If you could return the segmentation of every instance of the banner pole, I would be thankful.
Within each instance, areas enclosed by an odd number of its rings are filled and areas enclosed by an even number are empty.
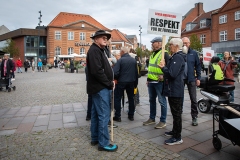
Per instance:
[[[165,47],[166,43],[165,45],[166,41],[166,35],[163,35],[162,38],[162,55],[161,62],[164,62],[165,61],[164,57],[165,53]]]

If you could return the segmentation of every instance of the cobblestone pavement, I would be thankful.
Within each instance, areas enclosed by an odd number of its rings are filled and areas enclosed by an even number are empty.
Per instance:
[[[127,117],[126,106],[122,112],[122,123],[116,123],[119,127],[114,130],[114,143],[118,144],[119,148],[117,152],[111,153],[102,152],[98,151],[96,146],[92,148],[90,141],[89,121],[85,121],[87,104],[85,74],[69,73],[64,73],[64,70],[51,69],[46,73],[42,72],[30,73],[16,73],[16,80],[12,83],[17,87],[16,91],[9,92],[1,91],[0,96],[0,159],[100,159],[196,159],[236,159],[240,159],[240,147],[232,145],[230,141],[220,136],[223,145],[222,150],[218,152],[213,148],[212,141],[212,112],[206,114],[200,113],[198,119],[199,125],[196,127],[191,126],[190,107],[190,102],[187,91],[185,91],[183,118],[183,125],[182,136],[184,143],[180,145],[170,146],[164,145],[164,141],[168,138],[164,136],[164,132],[171,130],[173,120],[169,109],[167,119],[167,126],[163,129],[154,129],[154,125],[142,126],[142,122],[148,118],[149,114],[149,104],[146,83],[146,77],[142,77],[139,82],[140,100],[140,105],[137,106],[133,122],[130,122]],[[239,89],[240,84],[236,82],[235,100],[238,104],[240,102]],[[198,90],[198,98],[203,97]],[[157,112],[160,113],[159,103]]]

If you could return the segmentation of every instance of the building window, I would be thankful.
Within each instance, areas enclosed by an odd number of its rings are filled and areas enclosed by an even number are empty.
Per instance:
[[[240,11],[236,11],[235,14],[235,20],[240,20]]]
[[[68,40],[74,40],[74,32],[68,32]]]
[[[80,51],[80,55],[83,54],[85,54],[85,48],[81,48]]]
[[[73,50],[75,50],[71,47],[69,47],[68,50],[68,55],[73,54]]]
[[[202,28],[206,27],[206,19],[202,20],[200,22],[200,28]]]
[[[55,50],[55,56],[60,55],[61,55],[61,48],[60,47],[56,47]]]
[[[221,31],[220,34],[220,42],[225,41],[227,41],[227,31]]]
[[[57,40],[61,40],[61,31],[55,31],[55,39]]]
[[[200,35],[200,40],[202,44],[203,44],[207,43],[205,42],[206,38],[206,35]]]
[[[239,40],[240,38],[240,28],[236,28],[238,29],[235,29],[235,40]]]
[[[81,31],[80,36],[80,40],[85,40],[85,33],[82,33]]]
[[[191,24],[187,24],[186,27],[186,31],[190,31],[191,29]]]
[[[219,17],[219,24],[227,23],[227,15],[223,15]]]

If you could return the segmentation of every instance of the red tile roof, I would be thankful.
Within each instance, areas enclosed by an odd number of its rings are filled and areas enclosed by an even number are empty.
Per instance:
[[[111,41],[114,42],[126,42],[132,44],[130,40],[127,38],[125,34],[116,29],[113,29],[111,33]]]
[[[111,30],[104,26],[89,15],[81,14],[70,13],[64,12],[60,12],[49,24],[48,26],[53,27],[61,27],[65,26],[69,24],[72,24],[77,22],[84,21],[94,26],[95,26],[100,29],[104,30],[111,31]]]

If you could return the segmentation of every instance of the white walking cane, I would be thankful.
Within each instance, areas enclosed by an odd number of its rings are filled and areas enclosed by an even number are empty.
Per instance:
[[[114,107],[114,94],[115,84],[114,82],[113,89],[111,95],[111,140],[113,143],[113,121]]]
[[[111,140],[113,143],[113,118],[114,114],[113,116],[114,112],[114,94],[115,84],[114,77],[114,73],[112,70],[113,76],[113,87],[111,97]]]

